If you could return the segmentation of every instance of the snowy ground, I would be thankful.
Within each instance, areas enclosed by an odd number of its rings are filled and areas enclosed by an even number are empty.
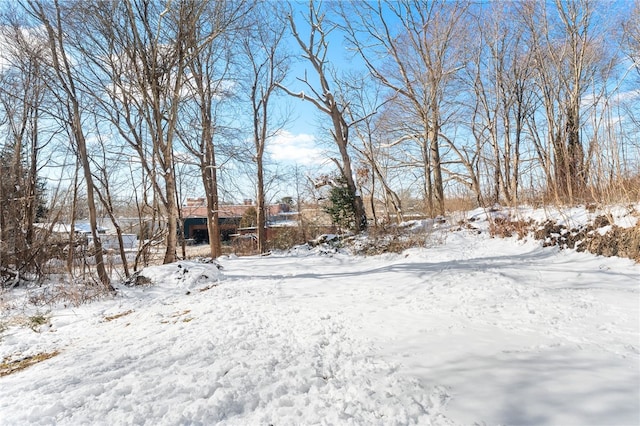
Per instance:
[[[338,253],[327,255],[302,248],[291,253],[261,257],[221,259],[222,272],[211,264],[188,262],[147,269],[144,273],[156,284],[142,288],[121,287],[119,297],[74,308],[54,308],[47,323],[32,330],[9,320],[26,308],[7,310],[1,318],[9,327],[0,334],[0,359],[12,360],[41,352],[60,351],[58,355],[0,379],[0,424],[151,424],[297,425],[301,424],[376,425],[432,424],[439,425],[640,425],[640,266],[628,260],[541,247],[540,242],[495,239],[468,230],[438,235],[432,247],[372,257],[357,257]]]

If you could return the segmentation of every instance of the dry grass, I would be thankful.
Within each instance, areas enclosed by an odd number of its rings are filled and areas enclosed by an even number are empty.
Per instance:
[[[17,360],[10,360],[6,358],[0,365],[0,377],[6,376],[25,369],[31,366],[51,358],[58,355],[60,352],[56,350],[52,352],[45,352],[37,354],[32,356],[28,356]]]
[[[202,288],[199,288],[198,290],[199,292],[203,292],[211,289],[218,286],[218,284],[210,284],[212,285],[208,285]]]
[[[29,297],[29,302],[36,306],[51,306],[55,304],[61,303],[65,305],[70,304],[74,306],[78,306],[98,299],[111,293],[103,286],[92,282],[88,283],[83,283],[71,284],[63,281],[62,283],[35,289],[30,292]]]
[[[51,326],[50,320],[51,316],[48,314],[36,313],[29,316],[22,314],[15,314],[10,316],[0,323],[0,339],[1,337],[1,333],[5,331],[10,327],[14,326],[28,328],[37,333],[41,332],[41,327],[45,325]]]
[[[188,259],[202,257],[210,257],[211,253],[210,245],[207,244],[203,245],[186,246],[186,255]]]
[[[105,317],[104,320],[108,322],[125,316],[129,315],[134,312],[133,310],[129,310],[124,312],[110,316]]]
[[[446,211],[450,212],[469,211],[475,209],[477,206],[477,202],[471,197],[455,197],[451,198],[445,199],[445,207]]]
[[[599,183],[595,183],[586,187],[578,193],[574,193],[572,199],[560,195],[555,192],[553,187],[546,187],[542,184],[534,188],[521,187],[518,199],[510,203],[503,199],[499,203],[513,206],[526,205],[538,208],[549,206],[556,207],[574,205],[608,205],[632,203],[640,201],[640,173],[626,175],[613,180],[601,179]],[[479,206],[474,195],[470,193],[459,192],[454,194],[449,194],[445,199],[445,207],[448,212],[469,211]],[[488,200],[486,206],[493,204]],[[485,200],[493,199],[489,197]]]
[[[183,311],[178,311],[174,313],[170,316],[170,319],[162,320],[159,322],[162,324],[175,324],[179,322],[187,323],[195,319],[191,316],[186,316],[192,312],[189,310],[185,310]]]

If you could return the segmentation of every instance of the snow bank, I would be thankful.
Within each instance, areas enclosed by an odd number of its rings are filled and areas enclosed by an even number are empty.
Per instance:
[[[624,206],[620,205],[601,207],[587,206],[569,207],[560,207],[548,206],[541,208],[536,208],[524,206],[513,208],[498,206],[489,209],[479,208],[463,214],[472,221],[483,221],[499,219],[530,220],[541,224],[551,219],[560,225],[568,227],[580,227],[594,223],[597,217],[604,216],[611,218],[613,224],[625,228],[635,227],[640,217],[640,203],[633,203]]]

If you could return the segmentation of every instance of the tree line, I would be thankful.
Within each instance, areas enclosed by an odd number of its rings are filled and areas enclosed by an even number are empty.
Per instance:
[[[163,240],[165,264],[179,259],[182,194],[181,181],[201,187],[206,199],[211,257],[222,255],[218,215],[222,194],[232,188],[241,169],[247,173],[256,200],[258,247],[264,253],[268,248],[264,226],[271,185],[282,167],[269,159],[268,146],[285,130],[298,103],[308,103],[318,114],[318,135],[331,142],[328,154],[337,182],[352,218],[350,226],[361,232],[371,223],[404,220],[406,192],[423,201],[426,216],[445,215],[447,199],[463,194],[479,205],[520,203],[534,198],[569,204],[608,195],[638,197],[640,62],[640,2],[576,0],[494,2],[397,0],[338,2],[297,2],[249,0],[138,0],[98,1],[20,0],[3,4],[0,19],[0,164],[3,178],[0,187],[0,271],[4,281],[17,282],[19,276],[39,269],[38,254],[44,249],[34,234],[48,232],[34,223],[81,220],[79,204],[85,204],[93,241],[93,263],[100,284],[112,289],[98,230],[99,215],[109,217],[123,248],[120,209],[124,193],[149,238],[143,239],[132,269],[136,270],[156,241]],[[62,180],[49,186],[45,207],[43,177],[50,179],[57,169]],[[120,252],[124,276],[131,274],[125,251]],[[73,271],[74,254],[67,254],[67,270]]]

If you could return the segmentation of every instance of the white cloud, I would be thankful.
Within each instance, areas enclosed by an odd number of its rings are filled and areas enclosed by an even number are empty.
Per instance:
[[[321,164],[326,161],[326,157],[323,152],[317,145],[315,136],[306,133],[294,134],[288,131],[284,130],[279,132],[269,141],[266,148],[270,156],[274,161],[281,162],[289,162],[307,166]]]
[[[586,95],[581,98],[581,106],[588,107],[592,106],[596,103],[602,105],[606,101],[608,101],[610,105],[613,105],[630,102],[640,99],[640,89],[633,89],[631,90],[623,91],[619,91],[615,93],[608,98],[602,97],[595,97],[591,94]]]
[[[631,90],[619,92],[613,99],[619,103],[638,100],[640,97],[640,90],[636,89],[635,90]]]

